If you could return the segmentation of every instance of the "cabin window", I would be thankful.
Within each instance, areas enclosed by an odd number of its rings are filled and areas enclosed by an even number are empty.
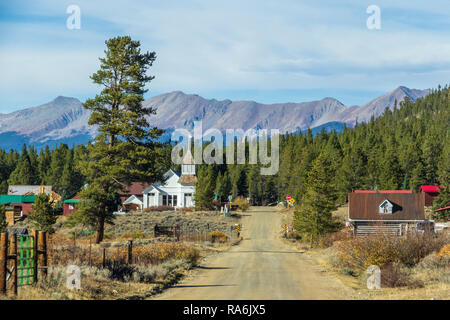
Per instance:
[[[172,206],[172,195],[168,195],[168,205],[171,206]]]
[[[379,213],[382,214],[392,214],[393,212],[393,205],[390,201],[386,200],[385,200],[380,204],[379,209]]]
[[[71,204],[69,204],[69,210],[74,210],[74,206]]]
[[[167,200],[167,195],[163,195],[163,205],[167,205],[166,206],[168,205]]]

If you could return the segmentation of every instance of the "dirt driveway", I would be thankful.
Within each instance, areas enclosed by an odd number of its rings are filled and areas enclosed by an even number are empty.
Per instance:
[[[159,295],[153,299],[186,299],[190,300],[213,299],[229,300],[254,299],[260,300],[319,299],[352,299],[352,292],[337,280],[322,272],[319,267],[309,258],[283,242],[280,238],[281,222],[281,216],[272,207],[258,207],[252,209],[242,220],[242,235],[244,239],[238,246],[234,246],[230,250],[210,256],[204,260],[200,267],[181,282]]]

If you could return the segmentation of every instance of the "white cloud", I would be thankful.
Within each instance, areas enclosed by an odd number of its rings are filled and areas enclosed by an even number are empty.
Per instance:
[[[420,1],[374,1],[382,9],[382,29],[378,31],[367,30],[365,22],[368,16],[365,10],[370,3],[346,0],[342,1],[228,1],[215,2],[209,1],[124,1],[120,3],[108,1],[78,1],[81,11],[81,30],[70,31],[65,28],[66,6],[72,3],[48,0],[39,3],[29,2],[20,8],[21,15],[33,17],[29,22],[0,22],[0,29],[8,27],[12,32],[0,38],[0,66],[3,76],[0,82],[0,94],[13,96],[24,90],[33,95],[66,94],[90,94],[96,91],[88,77],[98,66],[98,58],[102,53],[105,39],[118,34],[129,34],[140,41],[145,49],[156,51],[158,58],[151,73],[157,76],[150,88],[159,92],[181,90],[192,92],[253,89],[262,90],[324,88],[341,88],[359,90],[389,90],[401,84],[421,88],[444,84],[450,77],[450,36],[446,30],[431,30],[432,25],[424,25],[420,19],[414,19],[413,14],[441,17],[450,7],[449,1],[435,0],[432,5]],[[396,19],[394,12],[412,13],[410,21],[403,16]]]

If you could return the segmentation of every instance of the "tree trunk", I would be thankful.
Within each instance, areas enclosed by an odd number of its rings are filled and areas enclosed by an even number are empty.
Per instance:
[[[102,214],[99,218],[97,222],[96,239],[96,244],[98,244],[103,240],[104,232],[104,225],[105,221],[104,214],[103,212]]]

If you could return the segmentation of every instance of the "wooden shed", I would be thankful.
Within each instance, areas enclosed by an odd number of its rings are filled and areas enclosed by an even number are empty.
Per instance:
[[[423,198],[421,195],[408,190],[383,190],[377,191],[365,190],[357,191],[349,194],[349,204],[348,221],[352,224],[355,235],[361,235],[372,234],[380,232],[397,235],[401,235],[409,230],[417,228],[418,222],[421,226],[425,220]]]

